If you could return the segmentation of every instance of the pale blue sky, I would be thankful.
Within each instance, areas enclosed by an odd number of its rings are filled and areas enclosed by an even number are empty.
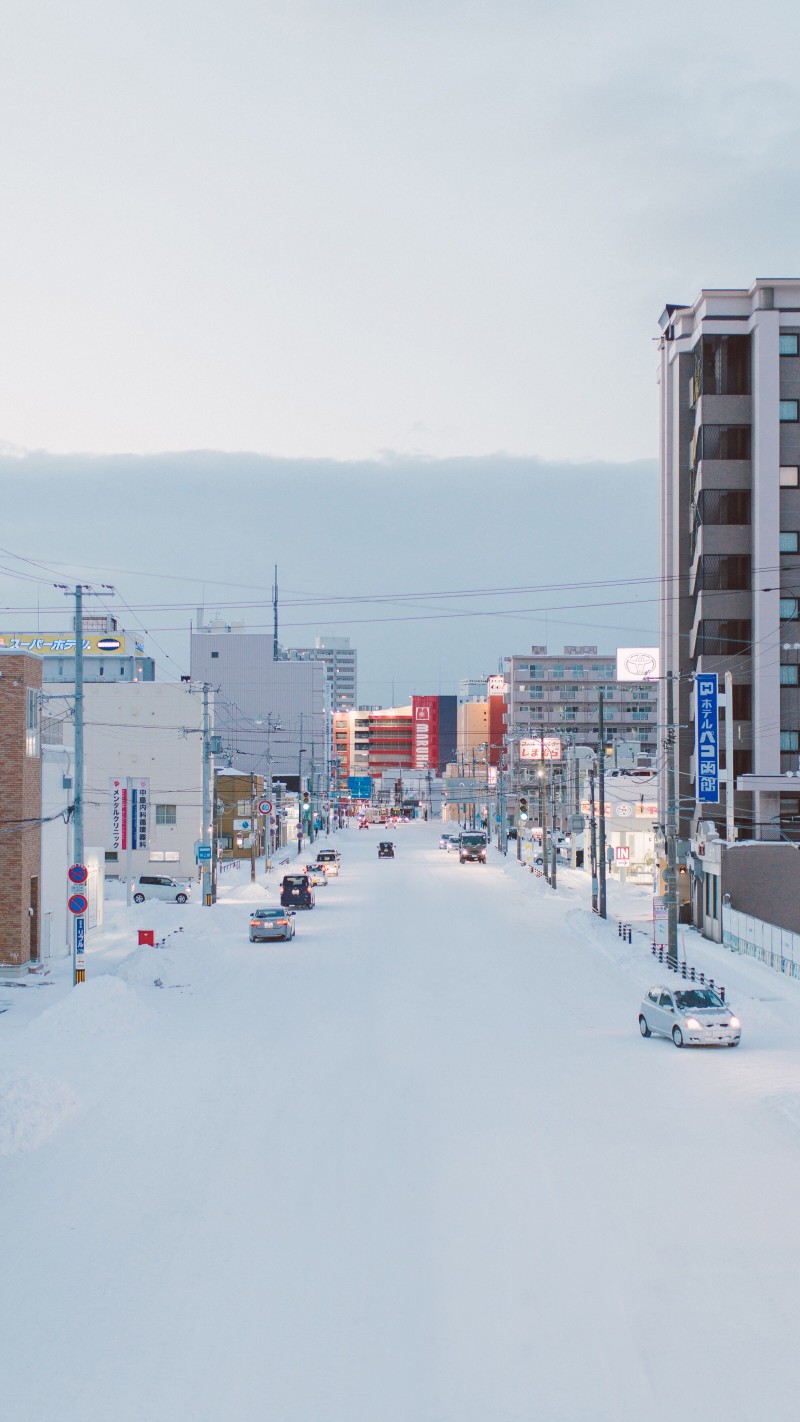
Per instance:
[[[747,284],[755,275],[797,275],[799,165],[798,7],[787,0],[672,0],[661,8],[627,0],[424,0],[211,0],[4,0],[0,110],[3,212],[0,245],[5,284],[0,372],[0,438],[22,447],[102,452],[215,448],[353,459],[391,450],[440,456],[505,451],[548,458],[627,460],[653,455],[656,441],[653,334],[664,301],[693,298],[701,285]]]

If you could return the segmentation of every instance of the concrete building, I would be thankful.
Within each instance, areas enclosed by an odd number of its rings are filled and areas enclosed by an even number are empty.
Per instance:
[[[130,683],[109,685],[91,684],[84,688],[85,754],[85,843],[103,847],[107,877],[126,877],[127,849],[121,838],[121,828],[112,825],[112,804],[126,786],[127,779],[149,782],[149,837],[145,847],[131,849],[131,874],[162,872],[181,878],[195,877],[195,845],[202,837],[202,696],[197,688],[185,683]],[[72,746],[71,698],[48,700],[50,720],[57,722],[61,711],[65,745]]]
[[[153,681],[155,677],[155,664],[152,658],[145,656],[142,644],[119,629],[117,620],[109,614],[86,614],[83,619],[84,682]],[[75,667],[75,627],[71,631],[43,632],[0,632],[0,647],[16,651],[28,651],[42,657],[43,682],[74,683]]]
[[[736,832],[751,839],[799,838],[800,664],[800,484],[800,280],[757,280],[747,289],[703,290],[692,305],[667,305],[660,319],[660,539],[662,672],[680,678],[675,699],[680,806],[679,839],[694,840],[694,864],[702,896],[703,869],[696,840],[699,821],[712,821],[725,833],[726,795],[732,792]],[[704,672],[717,672],[722,694],[724,672],[733,673],[732,705],[723,711],[733,722],[733,764],[724,765],[724,738],[718,803],[698,803],[695,767],[695,678]]]
[[[562,655],[549,654],[545,646],[532,646],[529,653],[504,658],[505,671],[506,729],[514,737],[535,737],[550,732],[573,744],[599,748],[598,691],[604,689],[606,741],[612,744],[616,738],[636,736],[644,755],[655,755],[658,742],[657,686],[652,682],[634,683],[616,680],[616,653],[598,653],[596,646],[564,646]]]
[[[332,720],[328,677],[324,661],[302,658],[274,660],[272,635],[202,628],[191,635],[191,681],[215,688],[216,728],[223,755],[242,772],[264,774],[270,754],[273,775],[295,790],[299,779],[312,775],[327,788],[330,771]]]
[[[317,660],[323,663],[327,671],[330,688],[330,704],[334,713],[354,709],[357,705],[357,650],[350,647],[350,638],[326,635],[317,637],[313,648],[288,648],[285,654],[288,658]]]
[[[441,775],[448,763],[454,760],[456,752],[456,696],[413,696],[410,705],[387,708],[360,708],[333,716],[333,782],[342,795],[346,790],[348,776],[398,778],[402,772],[415,771]]]
[[[42,660],[38,655],[0,650],[0,967],[6,972],[22,972],[39,960],[41,920],[41,835],[42,801],[40,719]]]
[[[477,678],[462,678],[458,684],[458,701],[459,705],[469,701],[480,700],[486,698],[487,677]]]
[[[484,768],[488,763],[489,733],[489,700],[485,696],[485,682],[483,699],[473,698],[461,701],[457,708],[457,738],[456,759],[461,774],[474,774],[477,767]]]

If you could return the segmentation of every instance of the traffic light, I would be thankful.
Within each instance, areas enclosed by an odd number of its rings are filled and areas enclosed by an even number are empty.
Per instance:
[[[310,812],[309,792],[304,790],[303,795],[303,814],[307,816]]]
[[[521,796],[519,802],[519,820],[523,822],[528,820],[528,801],[526,796]]]

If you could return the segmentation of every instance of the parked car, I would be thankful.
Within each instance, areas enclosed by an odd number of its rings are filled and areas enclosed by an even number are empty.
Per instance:
[[[295,921],[293,913],[285,908],[263,908],[253,911],[250,918],[249,937],[251,942],[262,941],[268,941],[278,939],[289,940],[295,936]]]
[[[322,867],[326,875],[330,877],[338,876],[340,869],[340,856],[339,851],[330,849],[320,851],[317,855],[317,865]]]
[[[387,841],[381,841],[378,846],[378,857],[395,857],[395,852],[394,843]]]
[[[485,834],[479,831],[462,833],[458,842],[459,856],[459,863],[474,862],[486,864],[487,860],[487,843]]]
[[[324,866],[316,863],[304,865],[304,870],[310,880],[312,886],[327,885],[328,881]]]
[[[312,909],[315,905],[315,895],[307,873],[296,873],[284,876],[281,885],[280,901],[282,906]]]
[[[141,875],[134,878],[133,889],[133,901],[138,904],[143,902],[147,899],[155,899],[183,904],[187,902],[191,896],[191,885],[187,882],[180,882],[168,876],[158,875]]]
[[[651,986],[642,1002],[639,1011],[639,1027],[643,1038],[656,1034],[671,1037],[676,1047],[687,1045],[709,1046],[714,1045],[734,1047],[740,1043],[741,1023],[713,988],[695,984],[679,986]]]

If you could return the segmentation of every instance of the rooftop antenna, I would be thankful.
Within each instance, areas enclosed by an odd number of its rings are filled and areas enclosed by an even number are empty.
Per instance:
[[[279,652],[278,633],[278,570],[276,564],[274,569],[273,600],[273,661],[277,661]]]

